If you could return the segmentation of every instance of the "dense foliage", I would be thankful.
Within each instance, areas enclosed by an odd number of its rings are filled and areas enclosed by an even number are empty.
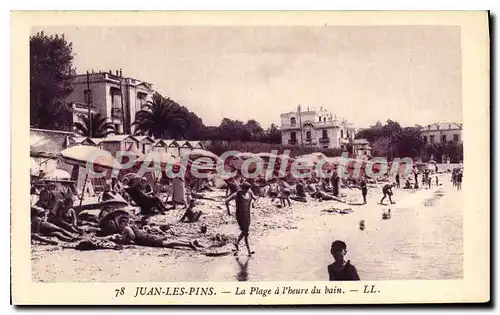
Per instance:
[[[30,37],[30,125],[34,127],[48,129],[67,130],[71,129],[71,113],[64,100],[73,90],[71,78],[75,74],[75,70],[72,66],[73,56],[71,43],[65,40],[64,36],[55,35],[53,36],[48,36],[41,32],[31,36]]]

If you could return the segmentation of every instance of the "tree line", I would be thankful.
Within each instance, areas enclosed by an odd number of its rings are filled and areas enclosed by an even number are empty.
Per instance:
[[[399,123],[388,119],[385,124],[378,122],[373,126],[361,130],[356,134],[356,138],[362,138],[366,139],[371,143],[372,149],[372,156],[382,156],[391,159],[398,157],[402,158],[407,157],[421,159],[425,161],[432,159],[439,163],[449,158],[451,163],[460,163],[463,159],[463,144],[459,142],[449,141],[445,143],[426,143],[422,136],[422,126],[408,127],[401,127]]]

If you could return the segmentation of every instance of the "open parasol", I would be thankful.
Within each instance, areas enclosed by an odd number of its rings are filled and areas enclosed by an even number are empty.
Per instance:
[[[38,176],[40,173],[41,168],[39,164],[32,158],[30,160],[30,174],[33,176]]]
[[[50,181],[57,180],[70,180],[71,176],[70,175],[67,171],[60,169],[55,169],[55,170],[48,174],[43,177],[44,180],[52,180]]]
[[[67,164],[79,166],[86,166],[88,162],[101,167],[111,169],[115,168],[117,169],[121,169],[121,167],[113,156],[109,152],[93,146],[77,145],[66,149],[60,152],[60,155]]]
[[[215,154],[209,151],[201,149],[195,149],[189,152],[184,155],[185,156],[187,155],[190,160],[194,160],[198,158],[205,157],[213,159],[215,161],[217,161],[219,157]]]
[[[98,168],[113,169],[121,169],[122,167],[118,163],[114,157],[109,152],[93,146],[79,145],[65,149],[59,153],[63,161],[70,165],[87,167],[87,164],[91,164],[93,167],[98,166]],[[87,181],[89,172],[86,172],[85,180],[80,199],[80,208],[82,204],[85,188]]]

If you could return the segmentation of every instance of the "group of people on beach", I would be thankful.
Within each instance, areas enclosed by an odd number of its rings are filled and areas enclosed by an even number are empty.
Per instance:
[[[85,234],[93,233],[117,244],[131,244],[150,247],[183,248],[198,250],[205,247],[196,240],[186,240],[174,239],[168,233],[168,225],[159,225],[151,224],[148,218],[156,214],[162,214],[176,209],[180,204],[185,212],[180,217],[179,222],[193,223],[199,221],[203,213],[195,210],[197,199],[217,200],[205,196],[203,192],[216,190],[213,178],[186,183],[186,178],[161,179],[153,185],[145,178],[132,178],[122,181],[115,178],[105,185],[98,199],[100,211],[97,217],[82,215],[86,211],[75,211],[74,203],[76,191],[56,182],[42,184],[37,182],[32,185],[31,194],[37,196],[36,201],[31,207],[31,227],[32,239],[49,244],[58,244],[51,237],[64,242],[80,241]],[[230,204],[235,203],[234,213],[240,232],[234,244],[235,256],[239,251],[241,241],[244,241],[249,256],[253,254],[249,240],[251,220],[251,209],[257,207],[261,198],[268,198],[275,207],[291,207],[292,201],[306,203],[310,200],[346,202],[341,193],[341,187],[358,188],[361,192],[363,204],[367,204],[367,196],[370,182],[364,176],[358,180],[342,178],[334,172],[330,178],[320,178],[313,176],[305,178],[286,178],[273,177],[269,179],[261,177],[254,179],[245,178],[238,176],[225,180],[225,202],[227,215],[233,215]],[[344,241],[336,240],[331,247],[331,253],[336,262],[328,266],[329,280],[360,280],[356,270],[350,261],[343,259],[347,252],[347,246]],[[386,198],[393,204],[393,187],[400,188],[400,177],[397,173],[394,181],[388,180],[382,184],[380,204],[384,204]],[[140,209],[140,218],[121,210],[124,204],[133,205]],[[454,170],[452,174],[453,185],[460,190],[463,172]],[[431,187],[431,172],[424,172],[421,181]],[[439,179],[435,175],[435,183],[439,186]],[[415,187],[419,186],[416,178]]]

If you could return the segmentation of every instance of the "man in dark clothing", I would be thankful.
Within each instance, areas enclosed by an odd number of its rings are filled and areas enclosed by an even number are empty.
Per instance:
[[[338,197],[339,193],[339,183],[340,179],[337,173],[335,172],[334,171],[331,178],[332,190],[332,194],[336,197]]]
[[[363,199],[363,203],[365,204],[367,203],[366,199],[367,193],[367,184],[365,179],[363,177],[360,182],[360,187],[362,194]]]
[[[388,196],[391,204],[394,204],[391,197],[393,195],[392,188],[395,185],[393,184],[385,184],[382,189],[383,195],[382,200],[381,198],[380,204],[383,204],[384,199]]]
[[[395,177],[396,185],[399,189],[400,187],[400,176],[398,172]]]
[[[457,190],[461,190],[461,187],[463,175],[462,172],[458,172],[456,176],[456,182]]]
[[[360,279],[355,266],[351,264],[349,260],[345,262],[345,257],[347,250],[346,243],[339,240],[337,240],[332,243],[331,248],[331,253],[335,261],[327,267],[330,281],[359,281]]]

